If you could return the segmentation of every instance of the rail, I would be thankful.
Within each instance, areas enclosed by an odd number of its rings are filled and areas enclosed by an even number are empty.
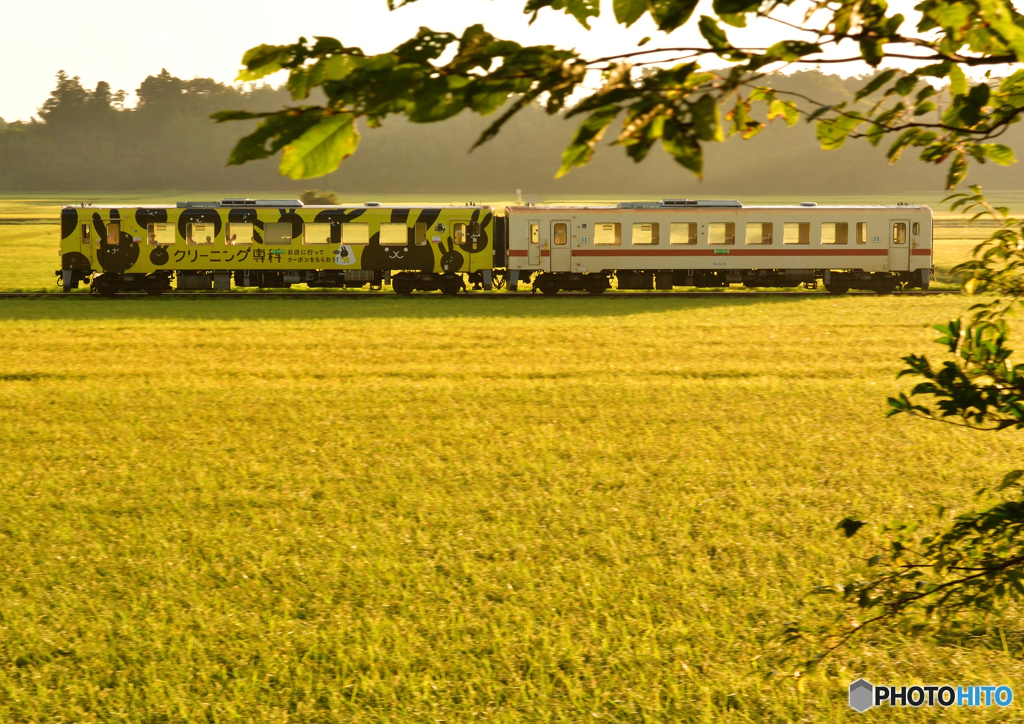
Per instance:
[[[507,299],[640,298],[721,298],[782,297],[805,298],[878,297],[875,292],[850,292],[844,295],[832,295],[824,291],[792,292],[788,291],[684,292],[607,292],[596,297],[583,292],[562,292],[555,296],[548,296],[527,292],[470,292],[453,296],[431,293],[420,293],[412,295],[409,299],[444,298],[461,298],[497,300]],[[82,292],[0,292],[0,299],[41,299],[64,298],[99,299],[164,299],[168,298],[187,299],[233,299],[300,298],[401,299],[406,297],[386,292],[220,292],[170,291],[156,297],[151,297],[143,293],[129,292],[120,293],[114,297],[103,297]],[[960,290],[908,290],[894,292],[888,296],[925,296],[962,294]]]

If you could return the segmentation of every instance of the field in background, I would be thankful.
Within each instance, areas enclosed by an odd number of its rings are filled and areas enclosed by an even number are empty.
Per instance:
[[[778,676],[779,631],[793,616],[832,616],[832,599],[802,596],[848,571],[867,539],[844,540],[833,528],[847,514],[877,523],[929,515],[936,504],[964,511],[976,489],[999,479],[1024,453],[1021,435],[974,433],[883,414],[903,354],[937,351],[930,326],[965,310],[966,298],[819,297],[796,299],[525,299],[497,304],[449,298],[0,300],[0,440],[4,505],[0,511],[0,720],[173,722],[582,721],[852,721],[845,688],[862,674],[877,683],[1010,683],[1024,681],[1020,617],[953,639],[917,640],[882,632],[857,641],[814,677]],[[988,720],[985,711],[962,710],[957,719]],[[926,708],[902,719],[930,720],[937,714]]]
[[[80,199],[73,194],[62,198],[6,196],[0,199],[0,291],[57,291],[55,276],[60,208],[66,202],[88,201],[99,204],[116,203],[171,203],[184,199],[218,199],[234,195],[273,198],[281,194],[168,192],[160,191],[155,193],[94,195]],[[971,249],[991,232],[981,227],[966,227],[966,217],[951,215],[941,201],[943,193],[906,199],[878,196],[817,197],[816,202],[823,204],[882,204],[903,201],[932,205],[937,220],[935,261],[937,278],[935,288],[957,288],[958,282],[948,270],[970,257]],[[373,195],[372,200],[388,203],[396,202],[435,203],[469,200],[501,207],[516,202],[514,197],[479,197],[471,199],[456,199],[426,196],[409,197]],[[1024,191],[990,191],[993,202],[1011,207],[1011,213],[1024,215]],[[743,197],[745,204],[775,204],[800,203],[805,197]],[[527,197],[527,200],[560,203],[596,202],[609,203],[618,199],[597,197],[586,199],[546,199]],[[369,200],[367,199],[342,199],[347,202]],[[294,289],[304,289],[306,285],[297,285]]]

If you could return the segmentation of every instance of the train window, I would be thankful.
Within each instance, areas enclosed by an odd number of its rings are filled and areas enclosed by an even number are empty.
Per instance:
[[[770,222],[747,222],[745,225],[745,243],[749,245],[771,245],[773,242],[773,224]]]
[[[427,245],[427,224],[422,222],[415,224],[415,244],[418,246],[423,246]]]
[[[225,240],[227,244],[234,245],[252,245],[254,236],[254,224],[250,223],[229,223],[227,226]]]
[[[452,225],[453,240],[454,244],[459,245],[466,243],[466,224],[463,222],[457,222]]]
[[[786,222],[784,225],[784,235],[783,244],[810,244],[810,222]]]
[[[893,227],[892,244],[906,244],[906,237],[907,227],[906,223],[894,223]]]
[[[920,223],[916,222],[914,222],[912,226],[912,234],[916,236],[916,235],[920,235],[921,231]]]
[[[264,244],[268,246],[286,246],[291,245],[294,232],[292,223],[288,222],[273,222],[271,223],[265,223],[263,228],[264,232]]]
[[[331,244],[331,233],[332,225],[329,223],[306,223],[303,228],[303,240],[304,244]]]
[[[621,223],[597,223],[594,228],[594,244],[599,245],[621,245]]]
[[[659,233],[659,224],[655,222],[636,222],[632,224],[632,244],[654,245],[659,244],[660,240]]]
[[[173,224],[165,223],[149,223],[147,229],[148,245],[173,245],[175,242],[175,228]]]
[[[109,244],[120,244],[120,226],[119,222],[112,222],[107,224],[106,228],[107,242]]]
[[[208,245],[214,243],[215,235],[215,226],[211,223],[191,223],[186,226],[187,233],[186,236],[186,243],[190,245]]]
[[[848,243],[848,223],[844,222],[823,222],[821,225],[821,244],[835,244],[844,245]]]
[[[344,245],[367,245],[369,242],[369,225],[366,223],[344,223],[342,226],[342,236]]]
[[[530,224],[529,235],[529,240],[530,244],[539,244],[539,224]]]
[[[563,223],[555,223],[553,230],[553,244],[556,246],[566,246],[568,239],[567,224]]]
[[[408,243],[408,226],[404,223],[380,223],[380,231],[379,242],[381,246],[406,246]]]
[[[81,228],[81,237],[82,243],[90,244],[91,240],[91,226],[88,224],[83,224]]]
[[[856,227],[856,244],[867,244],[867,222],[857,222]]]
[[[708,224],[708,244],[727,245],[733,245],[735,242],[735,223],[729,222],[712,222]]]
[[[693,222],[678,222],[670,224],[670,244],[682,244],[695,245],[697,242],[697,223]]]

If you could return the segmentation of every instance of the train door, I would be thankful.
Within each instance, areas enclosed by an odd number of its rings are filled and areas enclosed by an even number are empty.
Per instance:
[[[95,255],[93,249],[95,245],[92,232],[93,230],[91,222],[84,222],[80,224],[80,251],[89,261],[92,267],[95,263]]]
[[[528,244],[528,264],[531,266],[539,266],[541,258],[540,225],[540,221],[529,221]]]
[[[570,229],[571,225],[569,221],[551,221],[550,272],[569,272],[571,268],[571,258]]]
[[[909,220],[895,220],[890,222],[889,265],[889,271],[909,271],[910,256],[909,231]]]

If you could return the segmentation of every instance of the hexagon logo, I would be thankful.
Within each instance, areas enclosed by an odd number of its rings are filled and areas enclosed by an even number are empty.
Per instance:
[[[849,689],[849,705],[855,710],[862,713],[868,710],[874,705],[873,698],[873,685],[862,678],[850,684]]]

